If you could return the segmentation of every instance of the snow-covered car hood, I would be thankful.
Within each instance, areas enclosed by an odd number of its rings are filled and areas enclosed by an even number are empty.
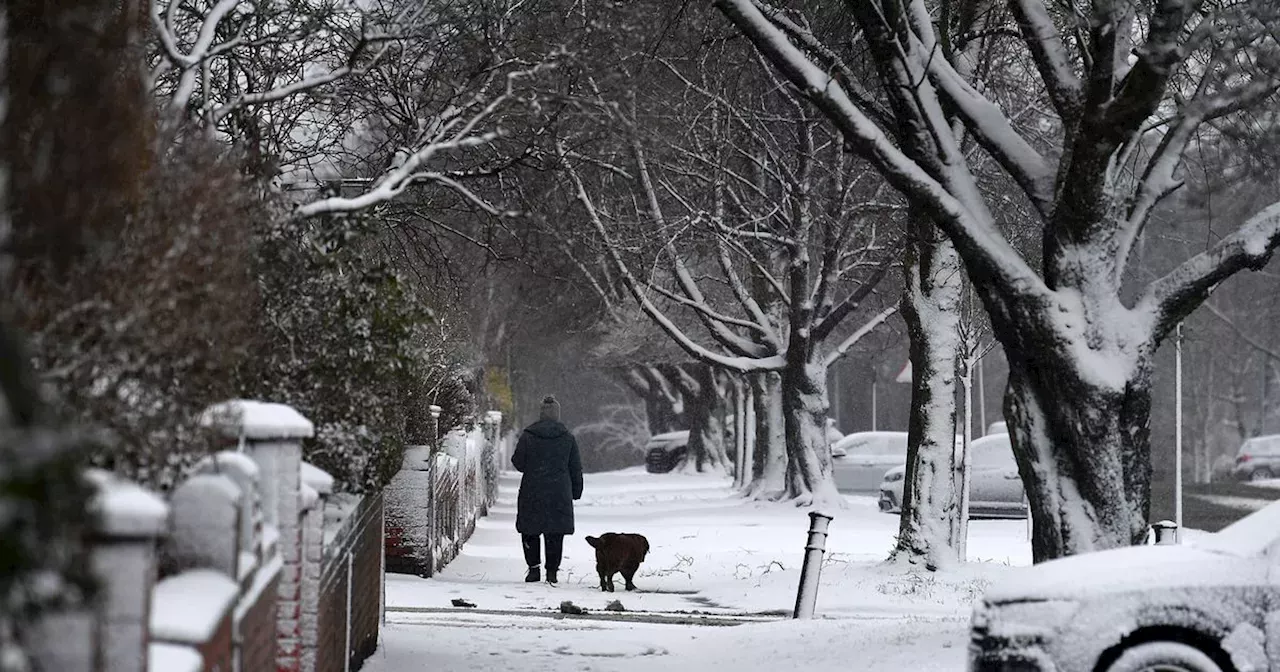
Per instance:
[[[985,593],[986,602],[994,604],[1033,600],[1094,598],[1110,594],[1195,587],[1235,586],[1264,583],[1267,578],[1267,565],[1262,557],[1238,555],[1183,545],[1149,545],[1088,553],[1012,570],[1006,578],[992,585]]]

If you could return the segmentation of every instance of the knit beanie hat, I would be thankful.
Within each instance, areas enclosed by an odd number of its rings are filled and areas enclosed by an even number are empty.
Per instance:
[[[547,420],[552,420],[559,421],[561,418],[561,408],[559,403],[554,396],[548,395],[543,400],[540,415],[540,419]]]

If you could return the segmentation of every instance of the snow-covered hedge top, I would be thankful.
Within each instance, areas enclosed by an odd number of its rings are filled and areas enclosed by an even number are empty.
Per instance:
[[[151,643],[148,647],[148,670],[168,672],[200,672],[204,668],[202,656],[193,648],[181,645],[161,643]]]
[[[302,483],[311,487],[320,495],[328,495],[333,493],[334,479],[332,476],[323,470],[307,462],[303,461],[300,466]]]
[[[239,585],[223,573],[206,569],[197,569],[163,579],[154,586],[150,624],[150,631],[154,639],[195,644],[206,642],[212,637],[223,617],[227,615],[238,594]]]
[[[153,537],[162,535],[168,531],[170,509],[166,502],[157,495],[134,483],[117,477],[112,473],[98,469],[90,469],[85,472],[86,479],[98,489],[90,505],[93,512],[98,516],[101,532],[108,535]]]
[[[243,437],[250,440],[293,439],[309,438],[314,436],[314,425],[291,407],[281,404],[248,400],[231,400],[210,406],[201,414],[200,421],[202,426],[217,428],[229,437]]]
[[[402,461],[402,468],[407,469],[421,471],[429,470],[430,466],[429,462],[431,450],[429,446],[410,446],[404,450]]]

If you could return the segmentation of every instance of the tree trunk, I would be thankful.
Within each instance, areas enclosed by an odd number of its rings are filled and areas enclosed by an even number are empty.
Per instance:
[[[714,368],[704,364],[689,364],[671,368],[666,372],[670,380],[678,381],[678,388],[684,401],[684,409],[690,432],[685,470],[695,472],[716,472],[725,473],[727,466],[726,452],[724,442],[724,401],[716,381]]]
[[[732,424],[734,440],[733,468],[734,488],[740,488],[745,485],[746,449],[747,444],[745,434],[747,427],[746,407],[747,401],[745,386],[740,378],[735,376],[730,380],[733,391],[733,419]]]
[[[673,402],[673,398],[669,390],[663,390],[661,385],[655,380],[651,371],[656,372],[650,365],[634,365],[626,368],[622,374],[622,379],[629,389],[641,399],[645,406],[646,418],[650,434],[655,435],[680,430],[684,425],[684,420]]]
[[[750,376],[755,427],[755,438],[752,459],[752,478],[744,494],[751,498],[773,500],[781,499],[786,493],[787,454],[785,440],[785,429],[782,414],[782,404],[781,375],[775,372],[766,372]]]
[[[813,505],[843,507],[843,500],[837,492],[832,475],[830,447],[826,438],[826,421],[828,409],[826,390],[826,367],[822,364],[807,362],[796,356],[793,361],[789,356],[788,365],[782,375],[782,412],[785,424],[786,462],[786,486],[785,497],[802,506]]]
[[[1051,343],[1011,351],[1005,344],[1011,366],[1004,408],[1022,480],[1028,491],[1033,522],[1032,550],[1034,562],[1091,551],[1145,543],[1150,511],[1150,451],[1148,431],[1151,405],[1151,356],[1142,354],[1123,386],[1100,385],[1081,374],[1070,352],[1055,352]]]
[[[932,230],[929,220],[918,220],[913,224],[914,242],[904,267],[905,285],[902,312],[908,331],[912,372],[912,398],[908,431],[908,448],[899,536],[891,558],[933,569],[953,564],[957,559],[955,548],[960,523],[955,479],[956,365],[960,352],[959,326],[962,286],[958,255],[951,243]]]

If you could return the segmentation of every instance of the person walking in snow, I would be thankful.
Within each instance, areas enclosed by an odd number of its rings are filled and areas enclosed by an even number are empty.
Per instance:
[[[547,581],[554,585],[558,580],[557,574],[562,557],[564,536],[574,534],[573,501],[580,499],[583,491],[583,477],[579,449],[575,438],[561,421],[560,404],[552,395],[543,399],[539,420],[523,430],[511,459],[516,470],[522,473],[517,503],[516,529],[521,534],[524,554],[528,569],[525,582],[541,581],[541,541],[545,538]]]

